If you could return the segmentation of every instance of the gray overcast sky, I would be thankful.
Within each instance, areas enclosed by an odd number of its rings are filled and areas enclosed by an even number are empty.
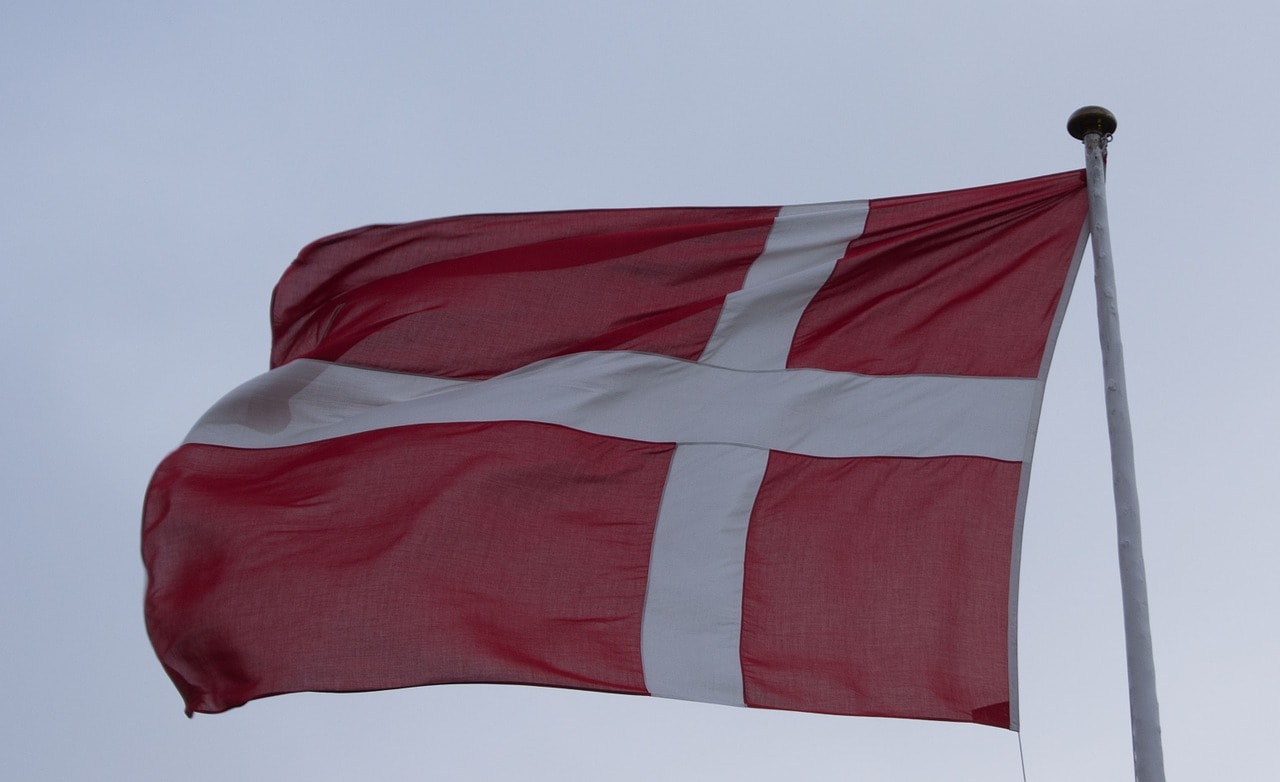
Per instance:
[[[1277,281],[1277,6],[1268,3],[756,2],[69,2],[7,3],[0,24],[0,315],[6,371],[0,375],[0,490],[7,501],[0,558],[0,763],[9,779],[723,779],[1020,780],[1017,735],[981,726],[762,712],[652,699],[515,687],[451,686],[357,695],[292,694],[190,722],[144,637],[138,531],[142,494],[151,471],[213,400],[267,366],[269,292],[286,265],[307,241],[354,226],[463,213],[593,207],[814,202],[945,190],[1082,167],[1083,150],[1062,128],[1072,109],[1092,102],[1111,107],[1121,123],[1111,150],[1109,195],[1135,433],[1169,779],[1268,778],[1280,696],[1276,500]],[[1024,540],[1020,625],[1023,741],[1030,780],[1131,779],[1119,589],[1091,275],[1083,273],[1065,324],[1044,405]]]

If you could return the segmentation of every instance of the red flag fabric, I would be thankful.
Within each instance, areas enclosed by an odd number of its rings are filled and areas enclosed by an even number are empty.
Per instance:
[[[1087,206],[1083,171],[933,195],[774,208],[639,209],[461,217],[359,229],[318,241],[303,250],[274,291],[271,369],[222,398],[159,467],[147,491],[143,524],[147,627],[156,652],[192,712],[222,712],[262,696],[299,691],[358,691],[464,681],[548,685],[779,709],[977,722],[1016,729],[1015,609],[1019,541],[1035,427],[1051,349],[1083,247]]]

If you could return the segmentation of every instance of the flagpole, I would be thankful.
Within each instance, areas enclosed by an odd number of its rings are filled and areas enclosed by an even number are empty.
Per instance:
[[[1129,415],[1105,191],[1105,148],[1118,124],[1113,114],[1102,107],[1088,106],[1075,111],[1068,120],[1068,133],[1084,142],[1099,325],[1104,368],[1105,394],[1110,438],[1127,656],[1135,774],[1136,782],[1164,782],[1165,778],[1144,562],[1142,552],[1138,498],[1136,487],[1133,441]]]

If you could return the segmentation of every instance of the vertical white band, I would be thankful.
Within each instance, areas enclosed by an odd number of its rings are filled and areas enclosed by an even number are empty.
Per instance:
[[[747,532],[751,511],[768,462],[768,450],[734,445],[680,445],[673,457],[655,529],[642,627],[641,650],[646,688],[652,695],[744,706],[740,653],[742,591]],[[868,210],[867,202],[842,203],[785,207],[779,211],[762,252],[747,273],[741,290],[729,295],[700,362],[728,368],[760,370],[785,368],[795,330],[806,307],[831,273],[850,242],[862,233]]]

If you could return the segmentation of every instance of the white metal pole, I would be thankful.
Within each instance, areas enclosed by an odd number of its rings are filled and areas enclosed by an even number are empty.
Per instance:
[[[1136,782],[1165,782],[1164,767],[1146,584],[1135,473],[1133,442],[1128,405],[1105,192],[1105,150],[1117,123],[1113,115],[1105,109],[1091,105],[1075,112],[1067,123],[1070,134],[1084,141],[1099,326],[1104,369],[1105,394],[1111,449],[1128,672],[1135,773]]]

